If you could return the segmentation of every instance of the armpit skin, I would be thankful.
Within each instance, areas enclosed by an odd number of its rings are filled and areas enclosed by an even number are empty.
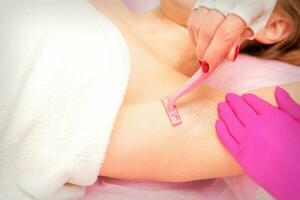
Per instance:
[[[220,144],[213,131],[214,123],[216,116],[216,99],[222,93],[212,91],[204,86],[200,90],[183,98],[178,103],[178,107],[184,121],[182,125],[176,127],[172,127],[161,103],[160,99],[150,100],[148,101],[144,100],[138,103],[124,105],[120,112],[112,135],[110,144],[100,174],[111,177],[126,179],[145,179],[174,182],[201,179],[223,175],[225,170],[229,175],[237,174],[241,171],[238,166]],[[227,166],[233,166],[233,170],[225,168]],[[199,100],[194,101],[197,96]]]
[[[159,100],[141,102],[133,105],[125,105],[121,111],[115,126],[105,160],[101,168],[100,174],[104,176],[125,179],[144,179],[177,182],[204,179],[228,176],[241,174],[242,170],[219,141],[216,136],[214,125],[216,118],[216,104],[224,99],[224,94],[213,89],[209,88],[203,86],[197,91],[187,96],[180,101],[178,105],[179,109],[184,121],[182,125],[174,128],[171,126]],[[252,91],[253,93],[268,101],[273,102],[274,87],[270,87]],[[294,83],[282,86],[288,90],[295,100],[300,101],[300,83]]]

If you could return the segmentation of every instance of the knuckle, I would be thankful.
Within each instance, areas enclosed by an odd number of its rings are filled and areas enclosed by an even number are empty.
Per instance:
[[[235,40],[235,36],[236,37],[233,32],[233,30],[229,30],[231,29],[225,26],[221,26],[223,27],[220,27],[216,34],[216,37],[221,40],[226,41],[231,41]]]

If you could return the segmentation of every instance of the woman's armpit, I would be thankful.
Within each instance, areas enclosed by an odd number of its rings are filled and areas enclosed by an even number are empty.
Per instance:
[[[189,126],[190,128],[195,129],[199,132],[204,131],[208,129],[214,129],[215,122],[217,118],[217,106],[220,101],[224,95],[220,92],[216,90],[209,88],[205,86],[201,86],[201,87],[193,92],[182,98],[177,104],[178,110],[182,117],[183,123]]]
[[[202,101],[200,100],[196,103],[191,103],[187,105],[180,109],[182,117],[183,123],[188,124],[189,124],[191,128],[195,129],[199,132],[204,130],[209,129],[214,127],[214,123],[217,118],[216,110],[216,106],[208,102]]]
[[[172,126],[165,111],[160,99],[150,100],[123,106],[117,119],[103,166],[101,174],[117,178],[136,179],[148,179],[166,181],[183,181],[197,179],[211,178],[235,174],[241,172],[234,161],[219,142],[216,136],[214,125],[216,118],[216,106],[218,102],[222,97],[220,93],[202,86],[201,89],[197,90],[181,99],[178,103],[178,108],[183,120],[182,124],[176,127]],[[176,174],[182,174],[182,176],[176,176]]]

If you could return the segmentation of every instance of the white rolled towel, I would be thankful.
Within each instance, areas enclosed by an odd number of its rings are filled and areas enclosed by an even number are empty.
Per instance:
[[[111,22],[94,8],[86,0],[0,0],[0,117],[0,197],[5,200],[54,199],[78,199],[84,195],[85,186],[93,184],[96,180],[103,160],[115,119],[126,92],[130,71],[130,58],[127,45],[121,34]]]

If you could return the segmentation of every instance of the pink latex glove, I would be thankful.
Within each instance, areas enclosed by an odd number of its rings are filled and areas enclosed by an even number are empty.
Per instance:
[[[283,200],[300,200],[300,106],[294,101],[290,97],[287,92],[280,88],[276,88],[275,95],[278,107],[275,107],[254,95],[250,94],[246,94],[241,97],[234,94],[228,94],[226,97],[226,103],[220,103],[218,107],[219,119],[216,123],[216,128],[218,136],[221,141],[241,166],[248,175],[262,187],[276,198]]]

